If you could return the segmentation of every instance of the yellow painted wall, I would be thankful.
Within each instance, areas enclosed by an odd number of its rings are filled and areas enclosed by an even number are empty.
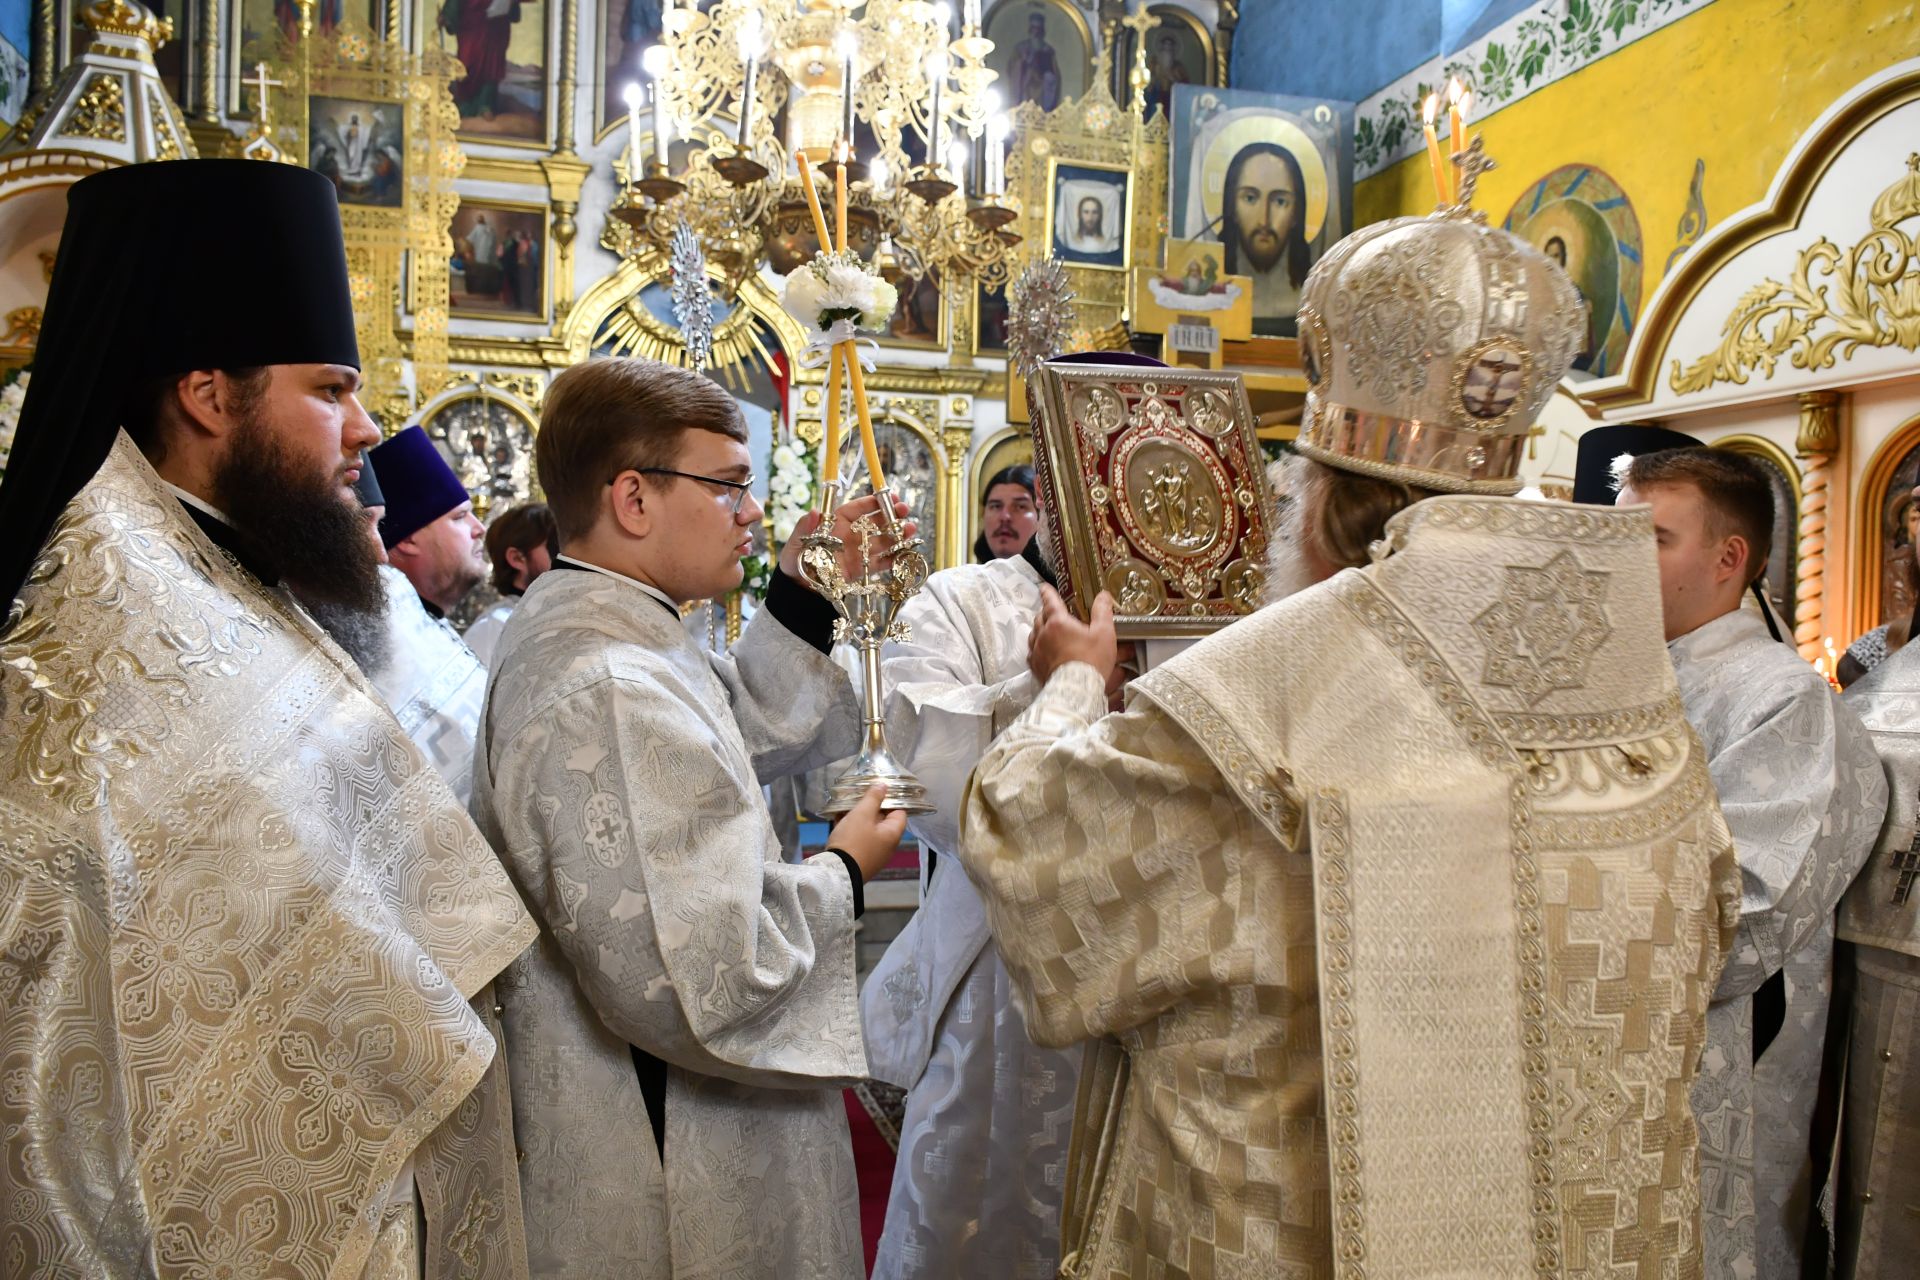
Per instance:
[[[1605,170],[1626,192],[1640,221],[1646,267],[1640,302],[1644,308],[1675,246],[1696,158],[1706,160],[1704,192],[1709,227],[1762,198],[1791,146],[1820,113],[1862,79],[1920,53],[1920,4],[1912,0],[1719,0],[1710,6],[1475,123],[1499,168],[1482,178],[1477,204],[1497,223],[1524,190],[1561,164],[1584,163]],[[1424,152],[1356,185],[1356,223],[1431,210],[1435,199]]]

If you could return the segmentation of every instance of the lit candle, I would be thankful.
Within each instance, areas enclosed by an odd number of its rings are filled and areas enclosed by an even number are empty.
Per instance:
[[[652,108],[654,132],[654,160],[664,168],[670,169],[669,158],[670,124],[665,107],[661,81],[665,73],[668,53],[664,45],[655,44],[643,54],[642,65],[652,83]]]
[[[983,183],[984,194],[991,199],[1004,195],[1004,151],[1008,125],[1001,113],[1001,98],[997,91],[989,90],[985,96],[988,113],[985,165]]]
[[[846,251],[848,240],[847,219],[847,161],[850,157],[850,147],[841,156],[842,163],[836,166],[834,171],[835,193],[835,250],[842,252]]]
[[[1430,93],[1423,103],[1424,132],[1432,179],[1436,190],[1437,200],[1443,204],[1450,202],[1450,189],[1436,131],[1436,119],[1438,107],[1438,94]]]
[[[828,485],[837,479],[840,472],[842,376],[844,363],[840,347],[836,346],[829,356],[829,370],[823,426],[823,438],[819,492],[824,498]]]
[[[864,383],[864,374],[853,345],[844,343],[846,365],[851,386],[872,490],[877,493],[886,488],[887,484],[878,450]]]
[[[853,148],[856,118],[855,109],[857,37],[849,30],[841,33],[838,42],[842,60],[843,80],[843,121],[841,135],[846,145],[843,159],[851,159]]]
[[[739,46],[744,65],[744,74],[736,144],[743,150],[751,146],[751,121],[753,100],[762,40],[761,19],[758,9],[749,9],[743,18],[739,34]]]
[[[945,0],[941,0],[933,6],[933,19],[941,36],[945,37],[951,34],[951,28],[953,17],[953,11],[950,3]]]
[[[980,0],[965,0],[964,7],[964,27],[969,30],[977,30],[980,24],[981,16],[981,7]]]
[[[928,55],[926,68],[931,84],[931,101],[929,109],[927,132],[928,144],[927,158],[929,165],[937,168],[942,164],[944,149],[943,88],[947,73],[947,58],[944,48]]]
[[[636,182],[643,176],[640,169],[640,143],[639,106],[644,94],[638,83],[629,82],[624,88],[623,95],[628,108],[628,119],[629,129],[627,162],[629,171],[628,182]]]
[[[1448,98],[1450,133],[1450,155],[1462,154],[1467,148],[1464,117],[1465,101],[1465,88],[1456,76],[1449,81]]]

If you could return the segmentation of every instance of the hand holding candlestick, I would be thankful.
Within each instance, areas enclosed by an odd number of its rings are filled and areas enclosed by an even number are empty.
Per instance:
[[[858,646],[862,670],[863,744],[850,769],[834,785],[827,804],[829,812],[847,812],[877,783],[886,786],[884,808],[920,813],[930,809],[924,786],[892,756],[886,743],[879,649],[885,641],[911,638],[897,612],[926,579],[928,568],[906,508],[887,487],[875,439],[856,334],[858,328],[884,325],[898,298],[892,286],[847,249],[845,219],[847,164],[835,167],[835,205],[840,241],[832,239],[807,156],[799,152],[801,185],[821,248],[813,261],[790,274],[784,296],[786,307],[817,334],[802,362],[817,366],[822,348],[829,366],[820,511],[805,515],[781,550],[781,567],[832,603],[838,615],[834,639]],[[873,494],[839,504],[839,400],[842,374],[850,386]]]

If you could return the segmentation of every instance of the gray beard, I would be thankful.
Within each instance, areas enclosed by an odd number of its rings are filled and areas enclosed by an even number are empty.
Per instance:
[[[384,594],[377,610],[368,611],[337,603],[302,599],[301,603],[320,626],[353,660],[363,673],[369,676],[384,667],[391,655],[391,640]]]
[[[1305,536],[1304,519],[1306,505],[1299,480],[1297,475],[1287,478],[1291,500],[1285,503],[1270,539],[1262,606],[1275,604],[1316,584],[1303,553]],[[1281,464],[1282,475],[1289,468],[1299,465],[1294,459],[1289,459]],[[1271,477],[1271,481],[1278,481],[1279,477]]]

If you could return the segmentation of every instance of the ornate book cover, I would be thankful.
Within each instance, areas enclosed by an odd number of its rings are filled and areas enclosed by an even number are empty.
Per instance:
[[[1237,373],[1185,369],[1056,363],[1039,368],[1029,385],[1035,442],[1035,462],[1064,598],[1083,618],[1100,589],[1114,594],[1118,632],[1128,638],[1190,636],[1208,633],[1257,608],[1262,596],[1271,514],[1263,460],[1243,382]]]

